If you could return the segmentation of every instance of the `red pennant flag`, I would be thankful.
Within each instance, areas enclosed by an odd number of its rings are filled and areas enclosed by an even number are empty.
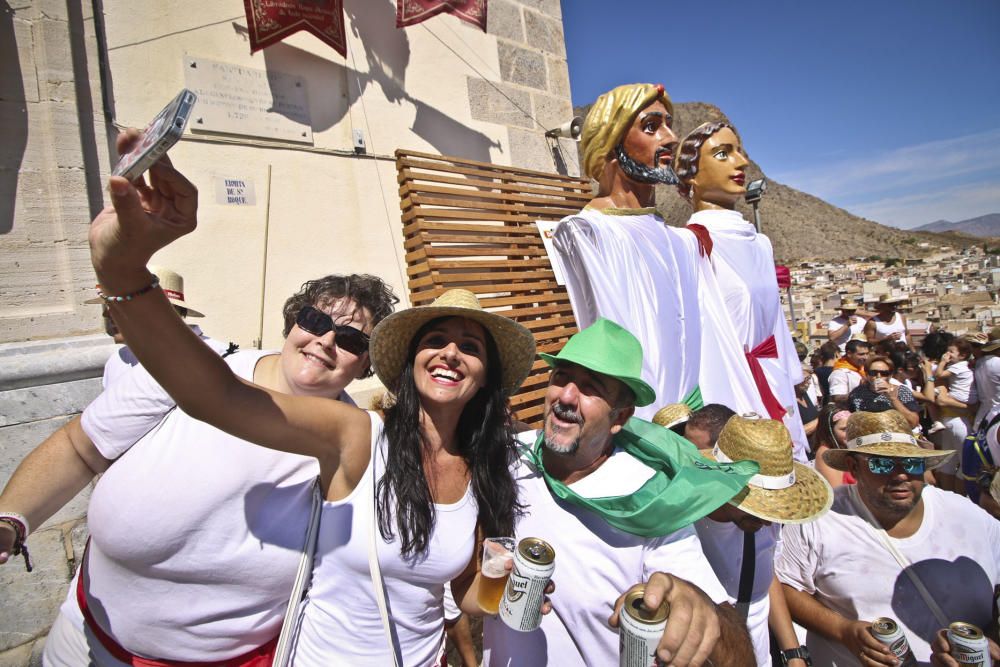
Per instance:
[[[345,58],[347,54],[343,10],[343,0],[244,0],[245,9],[248,22],[251,51],[253,53],[278,42],[300,30],[306,30],[328,44]]]
[[[451,14],[478,27],[485,32],[487,17],[487,0],[397,0],[397,8],[396,27],[401,28],[420,23],[443,12]]]
[[[782,289],[791,288],[792,282],[790,271],[788,267],[783,265],[775,265],[775,269],[778,287]]]

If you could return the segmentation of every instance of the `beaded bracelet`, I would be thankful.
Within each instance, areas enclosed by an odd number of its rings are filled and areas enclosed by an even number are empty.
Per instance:
[[[33,568],[28,549],[26,543],[26,539],[29,531],[27,519],[22,515],[10,512],[0,513],[0,523],[4,523],[12,527],[15,533],[15,539],[12,549],[13,556],[22,555],[25,563],[25,567],[28,572],[32,572]]]
[[[148,285],[137,291],[132,293],[120,296],[113,296],[105,294],[102,290],[98,289],[98,296],[107,303],[115,303],[126,302],[160,287],[160,285],[158,277],[154,276],[152,282]]]

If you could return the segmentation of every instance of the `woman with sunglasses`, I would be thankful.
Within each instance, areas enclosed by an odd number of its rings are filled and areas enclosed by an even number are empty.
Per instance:
[[[904,416],[914,429],[919,423],[919,405],[911,391],[893,378],[894,370],[893,362],[889,358],[882,356],[876,356],[868,359],[865,364],[865,380],[848,395],[848,404],[852,412],[882,412],[888,410],[897,410]]]
[[[140,366],[115,381],[77,418],[54,434],[23,462],[0,498],[0,509],[21,514],[35,527],[101,473],[90,499],[88,527],[93,538],[45,645],[45,665],[66,667],[89,664],[114,665],[131,662],[134,655],[187,662],[241,664],[264,659],[275,642],[299,561],[297,554],[308,522],[312,486],[320,468],[314,459],[255,447],[175,409],[174,402]],[[282,351],[245,350],[226,356],[225,363],[236,376],[286,394],[324,397],[354,404],[344,390],[352,380],[370,375],[366,333],[391,312],[397,299],[384,281],[369,275],[332,275],[308,282],[284,304]],[[0,532],[0,551],[9,551],[8,536]]]
[[[444,633],[442,606],[443,584],[451,579],[456,599],[461,600],[475,572],[476,529],[487,535],[511,535],[517,506],[516,488],[509,469],[515,455],[506,399],[526,377],[535,356],[531,332],[511,320],[483,311],[471,292],[448,291],[432,305],[391,315],[373,331],[370,349],[377,375],[395,394],[395,404],[381,415],[322,398],[282,394],[238,379],[183,328],[144,267],[149,255],[196,227],[197,190],[165,160],[151,170],[150,185],[112,177],[110,187],[113,208],[106,209],[93,221],[90,236],[93,262],[115,316],[137,356],[185,411],[230,433],[265,447],[317,458],[323,502],[311,590],[302,615],[294,661],[295,665],[392,665],[396,654],[404,665],[431,665],[437,663]],[[369,568],[369,502],[377,506],[377,558],[389,603],[392,641],[387,643]],[[123,150],[134,140],[131,132],[119,140]]]

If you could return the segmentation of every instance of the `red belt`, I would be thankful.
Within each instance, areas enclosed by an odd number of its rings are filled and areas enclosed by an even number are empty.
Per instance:
[[[79,606],[87,625],[107,651],[118,660],[134,667],[269,667],[272,663],[278,639],[277,636],[267,643],[239,656],[221,661],[207,662],[187,662],[168,660],[160,660],[141,657],[133,654],[119,644],[99,626],[88,607],[84,584],[84,574],[81,570],[76,593]],[[81,568],[86,567],[88,545],[81,563]]]
[[[765,408],[772,419],[782,420],[787,412],[774,395],[768,383],[759,359],[764,358],[779,358],[775,338],[771,335],[751,350],[744,352],[753,378]]]

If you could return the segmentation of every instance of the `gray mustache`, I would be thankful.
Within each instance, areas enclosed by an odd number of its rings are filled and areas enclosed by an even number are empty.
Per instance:
[[[582,424],[583,420],[578,411],[565,407],[561,403],[557,403],[552,406],[552,411],[560,420],[573,423]]]

